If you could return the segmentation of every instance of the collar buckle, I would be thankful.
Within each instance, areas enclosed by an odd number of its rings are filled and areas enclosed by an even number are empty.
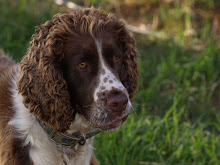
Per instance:
[[[81,145],[84,145],[85,144],[87,139],[85,138],[87,137],[83,136],[82,141],[81,139],[78,143]]]

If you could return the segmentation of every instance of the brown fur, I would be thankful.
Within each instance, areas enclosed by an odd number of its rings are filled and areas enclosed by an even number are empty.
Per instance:
[[[90,161],[90,165],[99,165],[99,163],[95,156],[93,155],[95,154],[93,154]]]
[[[0,53],[0,164],[3,165],[30,165],[31,163],[28,154],[28,146],[26,147],[22,147],[22,141],[16,138],[15,137],[15,133],[17,136],[17,132],[14,131],[8,124],[9,121],[13,115],[13,111],[12,96],[11,90],[13,85],[11,81],[13,76],[14,76],[17,66],[15,64],[11,59],[4,55],[4,54],[1,50]]]
[[[135,49],[135,40],[130,36],[126,30],[123,22],[118,20],[111,14],[107,15],[101,9],[90,8],[92,9],[76,10],[70,13],[60,14],[55,15],[52,21],[48,21],[44,24],[40,26],[36,30],[32,40],[30,43],[31,45],[26,55],[23,59],[20,66],[20,77],[17,82],[19,91],[23,97],[25,106],[29,108],[39,119],[46,122],[54,129],[60,132],[64,132],[68,129],[71,122],[74,117],[75,112],[71,109],[70,102],[70,96],[68,92],[67,84],[61,71],[60,63],[64,56],[64,44],[69,40],[68,36],[82,36],[86,34],[88,35],[96,36],[100,34],[105,30],[106,31],[114,29],[114,34],[122,51],[126,56],[126,57],[122,65],[123,67],[120,75],[122,82],[127,89],[131,100],[133,100],[134,94],[137,88],[137,81],[139,73],[137,63],[137,53]]]
[[[10,67],[10,66],[14,65],[14,63],[9,57],[5,56],[2,50],[0,48],[0,78],[3,77],[5,71],[9,69]]]

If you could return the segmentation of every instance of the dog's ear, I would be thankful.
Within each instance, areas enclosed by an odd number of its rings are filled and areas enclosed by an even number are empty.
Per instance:
[[[20,66],[20,74],[17,80],[18,89],[19,93],[23,96],[23,103],[38,119],[43,121],[47,123],[50,127],[59,132],[63,132],[67,130],[74,118],[74,113],[71,107],[70,100],[70,96],[68,90],[67,84],[63,76],[61,69],[61,61],[64,55],[63,52],[63,42],[62,33],[63,29],[59,29],[55,23],[59,18],[59,14],[54,17],[53,21],[49,21],[44,24],[40,26],[36,29],[31,41],[30,44],[31,45],[27,52],[26,56],[22,60]]]
[[[125,27],[126,26],[121,26],[121,28],[118,32],[117,36],[118,42],[122,51],[124,55],[124,58],[122,64],[122,68],[120,74],[120,78],[123,84],[127,90],[129,94],[131,101],[133,101],[135,92],[136,92],[137,88],[137,81],[139,77],[139,70],[137,62],[137,57],[138,55],[136,49],[136,43],[134,39],[130,35],[127,31]],[[123,24],[122,21],[121,24]]]

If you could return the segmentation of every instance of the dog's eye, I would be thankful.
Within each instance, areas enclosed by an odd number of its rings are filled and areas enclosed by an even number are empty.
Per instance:
[[[81,68],[79,69],[85,69],[87,67],[87,63],[85,62],[83,62],[77,65]]]
[[[113,56],[113,59],[114,63],[118,63],[120,61],[120,57],[116,56]]]

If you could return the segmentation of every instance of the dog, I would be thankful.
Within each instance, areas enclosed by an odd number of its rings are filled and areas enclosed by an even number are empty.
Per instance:
[[[18,65],[1,51],[0,54],[0,165],[95,165],[99,164],[93,153],[93,146],[94,136],[101,131],[109,131],[118,129],[132,111],[132,104],[134,100],[134,95],[137,89],[137,82],[139,75],[136,46],[135,40],[131,36],[126,29],[124,23],[112,14],[106,14],[102,9],[91,8],[77,9],[69,13],[57,14],[52,19],[37,27],[33,36],[26,54]]]

